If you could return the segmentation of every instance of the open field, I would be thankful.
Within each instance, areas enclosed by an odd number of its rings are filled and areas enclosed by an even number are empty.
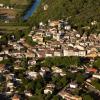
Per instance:
[[[12,4],[23,5],[27,5],[29,3],[27,2],[31,0],[0,0],[0,3],[7,4]]]
[[[20,15],[22,15],[23,12],[27,9],[33,0],[0,0],[0,4],[4,4],[4,7],[7,7],[7,6],[12,7],[13,9],[10,9],[8,10],[8,9],[2,7],[2,8],[0,8],[0,14],[2,14],[2,12],[3,12],[8,15],[10,14],[10,15],[15,15],[16,16],[17,15],[18,18],[18,15],[20,16]],[[14,9],[14,10],[13,10]]]
[[[19,30],[28,29],[30,27],[26,26],[0,26],[0,29],[5,30],[13,30],[11,31],[18,29]]]
[[[0,13],[1,15],[10,16],[16,16],[16,11],[14,9],[10,9],[0,8]]]

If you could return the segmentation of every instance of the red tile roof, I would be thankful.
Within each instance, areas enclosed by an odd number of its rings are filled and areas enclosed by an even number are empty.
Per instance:
[[[97,69],[93,68],[87,68],[88,73],[89,72],[93,72],[96,73],[97,71]]]

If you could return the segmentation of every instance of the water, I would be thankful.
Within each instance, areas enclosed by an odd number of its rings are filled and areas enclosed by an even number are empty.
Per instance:
[[[42,0],[35,0],[35,1],[32,5],[32,6],[26,13],[23,17],[23,20],[28,20],[28,18],[32,16],[36,9],[39,5],[41,1]]]

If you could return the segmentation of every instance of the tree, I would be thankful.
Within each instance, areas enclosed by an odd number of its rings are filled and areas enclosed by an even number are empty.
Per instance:
[[[27,90],[32,90],[33,89],[33,85],[31,81],[30,83],[28,82],[29,83],[25,85],[27,86],[25,86]]]
[[[45,100],[51,100],[52,94],[48,93],[45,98]]]
[[[83,83],[85,79],[83,75],[80,73],[79,72],[76,76],[76,79],[79,84],[82,84]]]
[[[30,96],[29,100],[44,100],[41,95],[36,95],[31,97]]]
[[[26,39],[26,41],[29,45],[34,46],[38,43],[36,42],[34,42],[31,37],[27,36],[25,37]]]
[[[59,66],[64,67],[62,68],[69,67],[70,65],[77,66],[78,64],[80,59],[77,57],[52,57],[54,58],[47,57],[46,59],[45,57],[44,65],[51,67],[51,66],[56,65],[54,66]]]
[[[83,95],[83,100],[93,100],[93,99],[90,95],[86,94],[87,95]]]
[[[96,68],[100,68],[100,58],[97,58],[93,64],[94,67]]]
[[[54,95],[52,99],[53,100],[60,100],[59,96],[58,95]]]
[[[21,65],[23,68],[27,68],[28,64],[27,61],[28,63],[27,58],[23,57],[22,59],[21,57]]]
[[[98,80],[93,80],[92,83],[92,85],[96,87],[96,89],[100,90],[100,81]]]

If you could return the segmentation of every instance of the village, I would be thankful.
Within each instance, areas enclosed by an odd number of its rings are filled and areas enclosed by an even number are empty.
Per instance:
[[[12,100],[32,100],[29,98],[39,95],[44,95],[44,99],[42,100],[64,100],[86,100],[84,95],[86,94],[86,97],[89,93],[93,93],[92,96],[96,93],[96,97],[100,97],[100,87],[99,83],[100,77],[100,69],[98,68],[94,68],[93,65],[94,62],[96,57],[99,58],[100,56],[100,34],[90,34],[88,37],[85,33],[82,35],[76,30],[72,28],[68,21],[66,20],[50,21],[49,19],[48,24],[44,24],[43,22],[40,22],[38,28],[37,27],[33,27],[30,33],[29,33],[25,39],[25,37],[21,38],[17,41],[16,42],[16,37],[13,35],[10,36],[10,41],[9,39],[7,45],[5,45],[1,43],[0,56],[0,92],[2,93],[2,97],[6,97]],[[84,63],[84,64],[79,66],[76,64],[71,65],[67,68],[68,67],[62,68],[56,65],[50,66],[49,65],[49,60],[46,67],[41,63],[45,62],[45,60],[38,62],[39,59],[43,59],[48,58],[52,59],[52,58],[56,57],[63,59],[63,57],[69,57],[68,59],[71,57],[89,58],[88,64]],[[32,41],[30,41],[31,45],[26,41],[27,37],[28,38]],[[90,24],[95,25],[95,21]],[[94,83],[94,81],[97,85],[98,83],[97,88]],[[0,39],[2,39],[2,35],[0,35]],[[52,94],[56,96],[57,97],[53,97]],[[53,99],[56,98],[58,99]]]

